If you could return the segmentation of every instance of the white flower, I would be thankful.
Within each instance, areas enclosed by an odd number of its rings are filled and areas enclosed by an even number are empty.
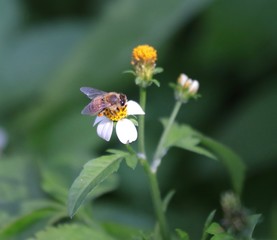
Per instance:
[[[133,122],[127,118],[123,118],[117,121],[118,122],[113,122],[112,120],[105,116],[97,116],[93,125],[94,127],[97,123],[98,124],[97,129],[97,135],[107,141],[109,141],[111,137],[113,129],[114,123],[116,124],[115,129],[116,127],[116,133],[119,139],[123,144],[127,144],[132,142],[136,140],[138,135],[137,132],[136,128]],[[134,101],[129,101],[126,103],[127,107],[127,116],[132,115],[143,115],[145,114],[143,110],[140,106],[139,104]]]

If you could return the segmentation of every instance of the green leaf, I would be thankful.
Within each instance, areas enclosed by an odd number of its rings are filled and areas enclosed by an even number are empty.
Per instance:
[[[112,154],[96,158],[91,160],[85,164],[82,171],[78,177],[76,178],[69,191],[68,204],[68,211],[70,216],[73,217],[77,210],[81,205],[89,193],[109,176],[113,173],[117,171],[120,165],[121,159],[123,157],[117,154]]]
[[[119,150],[111,149],[109,149],[108,152],[118,155],[118,157],[124,158],[126,162],[127,166],[128,166],[133,169],[135,169],[137,165],[138,161],[138,159],[135,153],[132,154],[128,152]]]
[[[156,79],[152,79],[151,82],[153,83],[158,87],[160,87],[160,82],[157,80]]]
[[[249,225],[248,230],[247,237],[250,239],[252,239],[252,236],[255,228],[257,224],[261,219],[262,214],[261,216],[261,214],[253,214],[255,215],[251,215],[247,217],[248,227]]]
[[[178,147],[200,154],[208,157],[212,159],[216,159],[220,160],[227,169],[230,175],[232,184],[234,189],[237,194],[241,194],[244,179],[245,175],[245,166],[241,158],[229,148],[218,142],[210,138],[205,136],[187,125],[183,124],[174,123],[171,128],[168,137],[164,146],[165,150],[173,146]],[[166,126],[168,119],[162,119],[163,126]]]
[[[106,232],[115,237],[118,239],[133,239],[132,237],[136,236],[137,234],[138,236],[141,231],[141,230],[130,226],[125,224],[123,224],[116,222],[106,222],[102,225]]]
[[[47,240],[51,239],[60,240],[86,240],[90,239],[103,240],[112,240],[114,239],[104,232],[99,230],[100,229],[93,229],[84,225],[70,224],[64,224],[66,225],[61,225],[57,227],[50,227],[43,231],[39,232],[34,236],[36,237],[28,240]]]
[[[208,234],[207,235],[207,230],[211,223],[213,219],[216,212],[216,210],[213,210],[208,216],[206,220],[204,225],[203,232],[201,239],[201,240],[205,240],[206,239]]]
[[[138,160],[137,156],[133,154],[130,154],[126,156],[125,159],[127,166],[128,166],[133,169],[135,169],[137,165],[138,161]]]
[[[131,70],[126,70],[122,72],[125,74],[131,74],[135,76],[136,76],[136,75],[135,71]]]
[[[214,235],[222,233],[224,233],[224,230],[218,223],[214,222],[210,224],[206,231],[208,233]]]
[[[170,190],[164,199],[163,202],[163,211],[166,212],[168,206],[171,200],[175,193],[174,189],[173,191],[172,189],[171,192]]]
[[[0,239],[12,240],[13,239],[26,239],[26,237],[32,235],[33,232],[46,226],[50,223],[51,223],[51,220],[55,218],[55,216],[65,217],[66,213],[67,212],[63,212],[63,216],[61,215],[62,211],[56,208],[48,207],[44,208],[41,208],[21,216],[6,224],[0,231]]]
[[[173,146],[185,149],[186,150],[194,152],[208,157],[212,159],[216,159],[215,155],[206,149],[200,146],[200,140],[197,133],[193,130],[190,126],[183,124],[174,123],[171,128],[168,137],[164,146],[165,150]],[[168,124],[168,119],[162,119],[161,121],[164,127]]]
[[[245,176],[245,165],[240,157],[229,148],[218,142],[208,137],[199,134],[199,136],[201,140],[201,144],[211,150],[226,167],[230,175],[233,187],[236,193],[239,194],[241,193]]]
[[[98,197],[102,195],[112,191],[116,189],[118,187],[119,183],[119,178],[118,176],[114,174],[115,175],[111,175],[104,181],[97,185],[89,195],[89,198],[93,198],[93,199]]]
[[[42,167],[41,169],[42,171],[42,175],[43,179],[42,184],[42,189],[51,196],[55,199],[62,203],[66,203],[67,196],[68,192],[68,189],[62,184],[63,182],[62,176],[60,175],[55,174],[55,172]]]
[[[184,240],[189,240],[190,239],[188,234],[184,231],[180,229],[175,229],[175,230],[177,233],[179,237],[179,239]]]
[[[239,240],[235,238],[234,237],[227,233],[221,233],[216,235],[215,235],[210,239],[213,240]]]
[[[164,68],[158,67],[154,69],[153,73],[154,75],[160,73],[161,73],[165,70],[162,69]]]

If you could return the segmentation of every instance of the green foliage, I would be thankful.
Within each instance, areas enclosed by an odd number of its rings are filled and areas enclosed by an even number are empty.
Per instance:
[[[4,226],[0,231],[0,238],[3,239],[24,239],[32,233],[36,232],[37,230],[53,223],[57,220],[62,217],[67,217],[64,206],[55,205],[47,202],[46,207],[35,209],[16,218],[9,221]]]
[[[93,159],[88,162],[84,165],[83,169],[78,177],[76,178],[69,191],[68,204],[68,208],[69,214],[72,218],[76,212],[87,196],[95,187],[106,179],[110,175],[118,170],[122,158],[121,154],[112,154]]]
[[[239,194],[241,193],[245,176],[245,165],[240,157],[229,148],[218,142],[212,139],[207,137],[200,134],[199,136],[202,144],[212,151],[225,166],[229,172],[234,190]]]
[[[212,159],[216,159],[221,161],[227,169],[230,175],[232,182],[233,188],[237,193],[241,193],[242,188],[244,179],[245,171],[245,166],[240,157],[236,154],[230,149],[222,144],[212,139],[205,136],[187,125],[183,124],[174,123],[171,128],[168,136],[164,145],[164,148],[167,149],[171,147],[179,147],[205,156]],[[163,118],[162,122],[165,127],[168,123],[167,120]]]
[[[178,235],[180,240],[190,240],[189,235],[184,231],[180,229],[176,229],[175,231],[176,231]]]
[[[217,235],[220,234],[224,232],[224,229],[217,223],[214,222],[210,224],[206,231],[208,231],[206,232],[213,235]]]
[[[254,239],[253,237],[253,233],[256,226],[260,221],[262,216],[261,214],[255,214],[248,216],[247,220],[248,226],[248,228],[245,234],[248,239]]]
[[[175,192],[176,191],[173,190],[169,191],[167,195],[165,197],[163,201],[163,210],[165,213],[170,202],[175,194]]]
[[[207,239],[208,231],[207,231],[211,224],[213,220],[214,216],[216,212],[214,209],[208,216],[204,224],[203,233],[201,239],[202,240],[203,240]]]
[[[212,222],[208,228],[207,228],[206,232],[212,235],[211,240],[235,240],[235,238],[229,234],[225,232],[225,231],[218,223],[214,222],[213,223]]]
[[[158,66],[163,65],[166,70],[159,78],[161,85],[159,89],[151,88],[148,98],[150,104],[146,108],[146,118],[149,124],[146,129],[147,148],[151,151],[159,133],[159,126],[153,117],[165,116],[173,102],[173,94],[165,87],[183,71],[200,81],[201,100],[186,105],[185,113],[178,116],[179,123],[185,121],[209,134],[211,138],[196,132],[187,125],[179,124],[173,128],[165,148],[178,147],[221,162],[226,168],[232,180],[233,189],[242,196],[244,202],[263,213],[263,221],[254,232],[258,239],[277,239],[276,226],[277,220],[275,181],[276,169],[277,93],[276,77],[277,33],[275,25],[267,23],[276,22],[276,0],[269,0],[265,5],[263,1],[238,1],[183,0],[163,1],[130,1],[126,0],[112,1],[48,1],[40,5],[32,1],[11,1],[0,1],[0,126],[8,133],[8,144],[4,149],[0,148],[0,234],[0,239],[26,240],[48,226],[68,221],[66,206],[69,188],[87,159],[96,159],[105,148],[116,148],[119,144],[113,139],[109,144],[99,139],[91,125],[92,119],[83,117],[79,113],[87,100],[79,92],[80,86],[92,86],[106,91],[113,90],[127,93],[129,99],[137,97],[128,75],[119,74],[129,66],[131,49],[138,44],[150,43],[158,49]],[[190,169],[194,155],[189,154],[185,162],[172,161],[157,175],[162,183],[162,192],[173,186],[180,186],[167,212],[172,221],[171,227],[185,225],[192,239],[199,239],[201,224],[205,214],[212,209],[219,194],[220,181],[208,177],[217,168],[205,161],[205,176],[201,170],[204,165],[193,162],[196,171],[187,171],[185,180],[176,177],[175,171],[184,168]],[[78,215],[64,227],[50,228],[49,232],[64,230],[72,225],[74,230],[87,228],[87,224],[96,218],[99,223],[106,218],[112,219],[113,229],[111,234],[119,239],[131,239],[132,234],[123,234],[129,224],[148,230],[153,222],[150,215],[149,193],[140,168],[136,168],[137,158],[130,153],[118,153],[134,171],[121,168],[119,194],[105,199],[103,209],[114,209],[107,214],[92,215],[86,208],[79,209]],[[118,176],[108,174],[107,179],[96,185],[87,196],[88,201],[118,188]],[[242,188],[245,168],[237,155],[230,148],[242,156],[247,166],[246,188]],[[248,231],[251,236],[259,217],[254,215],[248,219],[252,224]],[[208,198],[203,198],[202,187],[210,186]],[[142,234],[136,239],[151,239],[152,234]],[[216,234],[213,239],[230,236]],[[179,136],[180,128],[185,137]],[[188,209],[187,214],[183,218],[183,212]],[[226,147],[212,138],[231,147]],[[128,213],[128,220],[123,218]],[[76,229],[75,220],[79,223]],[[117,226],[118,221],[124,222]],[[199,178],[196,182],[196,173]]]
[[[138,159],[135,153],[130,154],[129,152],[122,151],[120,150],[111,149],[107,150],[107,151],[113,154],[115,154],[119,156],[124,159],[125,159],[127,166],[131,168],[131,169],[135,169],[137,165],[138,161]]]
[[[106,232],[113,236],[117,239],[138,239],[142,239],[140,238],[141,234],[141,230],[139,230],[133,227],[126,225],[114,222],[103,223],[103,228],[104,228]]]
[[[35,236],[35,238],[31,238],[28,240],[47,240],[51,239],[64,240],[85,240],[90,239],[107,240],[111,240],[115,239],[109,236],[104,232],[99,230],[100,229],[93,229],[87,226],[74,224],[66,224],[64,225],[60,225],[57,227],[50,227],[43,231],[38,232]]]
[[[174,146],[203,155],[213,159],[217,159],[216,158],[211,152],[204,148],[200,146],[200,140],[196,131],[191,128],[190,126],[182,124],[174,123],[171,128],[168,136],[164,145],[165,150],[166,149]],[[164,127],[168,124],[168,120],[164,119],[162,121]]]

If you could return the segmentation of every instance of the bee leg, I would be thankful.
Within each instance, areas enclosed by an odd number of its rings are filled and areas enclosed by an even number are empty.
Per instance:
[[[100,111],[102,112],[99,112],[97,116],[102,117],[104,115],[104,111]]]

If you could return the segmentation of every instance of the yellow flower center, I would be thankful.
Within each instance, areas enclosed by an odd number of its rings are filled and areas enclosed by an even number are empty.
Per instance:
[[[134,65],[138,63],[138,62],[145,63],[149,63],[153,64],[156,62],[157,58],[157,52],[152,46],[146,45],[140,45],[133,49],[132,58],[131,64]]]
[[[122,119],[127,117],[127,105],[126,105],[122,107],[117,107],[116,110],[112,110],[108,108],[104,109],[102,113],[103,113],[103,115],[113,121],[118,121]]]

